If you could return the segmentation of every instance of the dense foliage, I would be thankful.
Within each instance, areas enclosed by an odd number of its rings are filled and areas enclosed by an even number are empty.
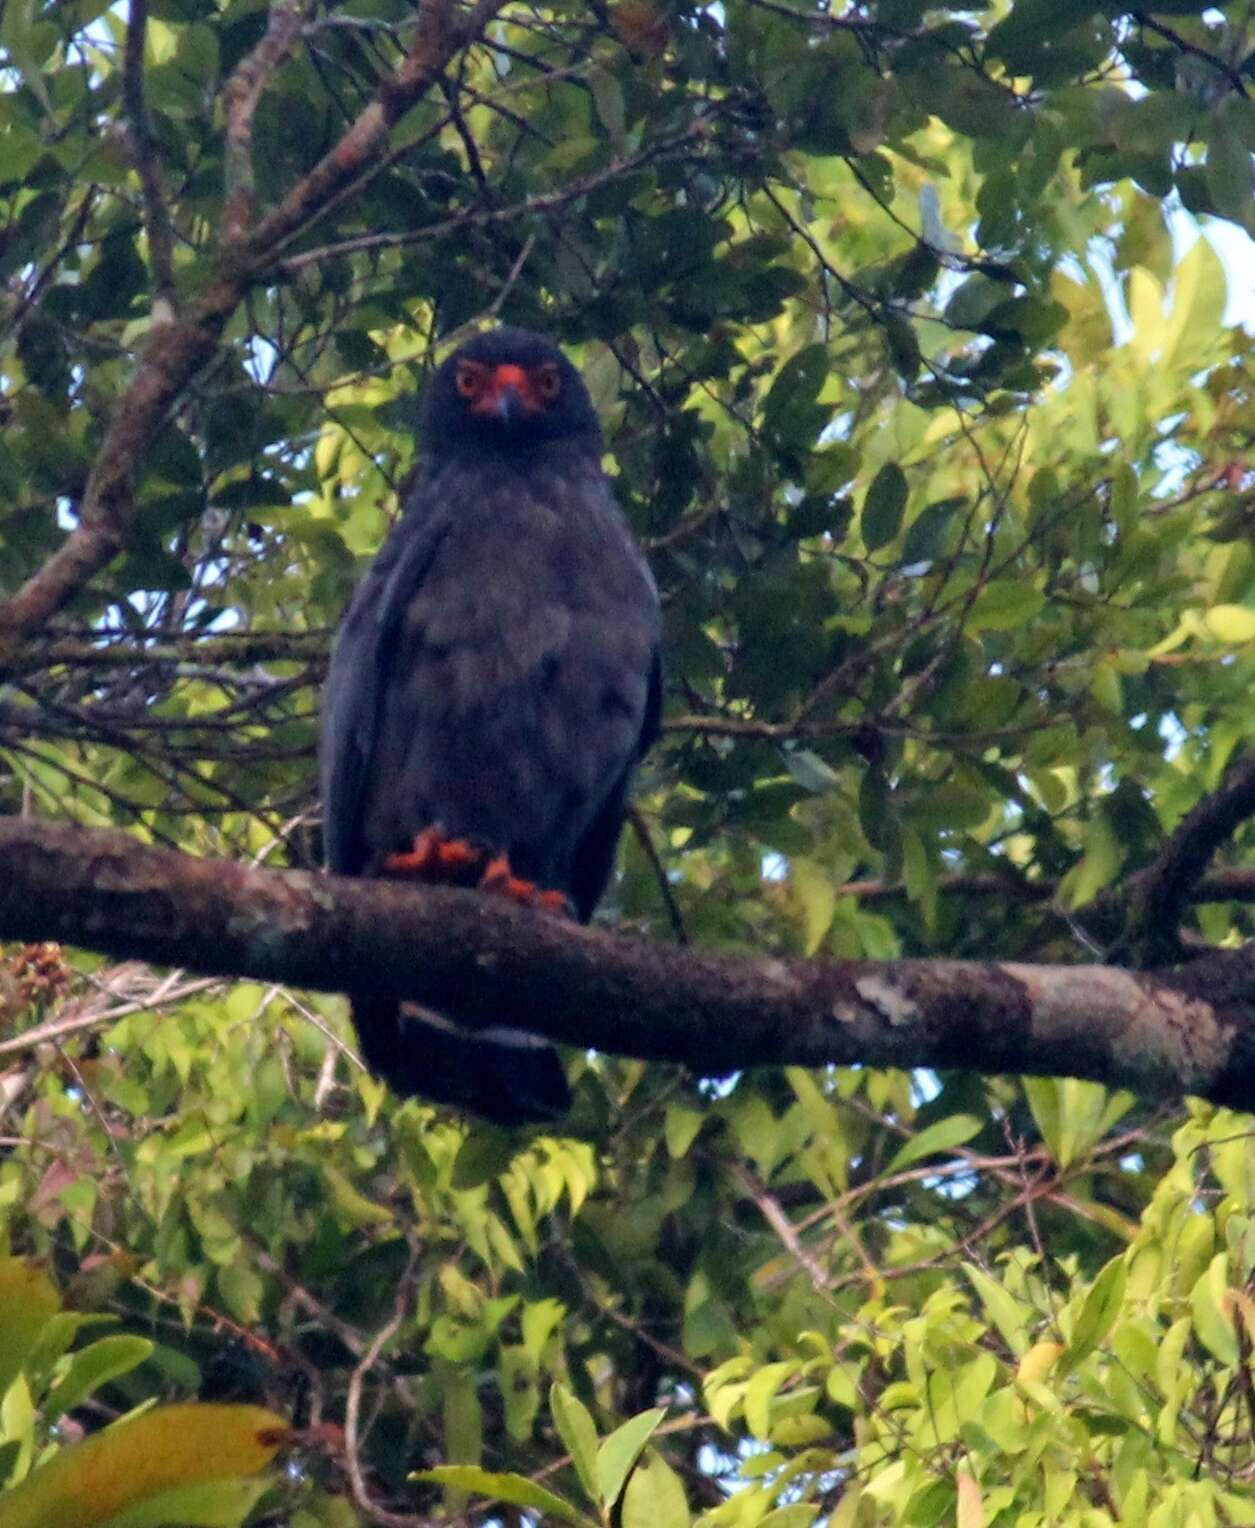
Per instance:
[[[238,240],[241,205],[260,228],[370,107],[430,10],[394,0],[5,0],[0,21],[0,588],[11,595],[63,546],[78,516],[107,517],[92,468],[135,451],[122,554],[6,657],[0,701],[1,804],[272,865],[318,863],[314,736],[329,634],[415,463],[414,412],[425,374],[469,328],[497,318],[547,330],[579,361],[604,418],[617,491],[653,562],[667,610],[668,709],[607,915],[650,936],[774,952],[1070,960],[1174,954],[1177,935],[1098,895],[1145,865],[1242,744],[1255,665],[1255,353],[1226,302],[1250,294],[1255,23],[1249,7],[1041,0],[952,8],[890,0],[839,9],[762,0],[475,6],[473,40],[326,202],[271,242]],[[244,1400],[286,1416],[304,1441],[262,1492],[227,1481],[142,1522],[319,1524],[521,1520],[708,1526],[1255,1524],[1255,1183],[1246,1120],[1202,1105],[1171,1114],[1086,1083],[869,1072],[754,1074],[711,1084],[664,1067],[573,1054],[577,1102],[566,1133],[516,1138],[389,1098],[352,1060],[342,1002],[28,947],[8,950],[0,991],[0,1250],[46,1260],[71,1310],[18,1263],[0,1264],[0,1481],[145,1400]],[[206,310],[227,279],[240,285],[216,349],[147,436],[127,415],[173,317]],[[1221,868],[1187,918],[1187,936],[1232,943],[1251,933],[1245,881]],[[1241,829],[1223,853],[1236,869],[1254,837]]]

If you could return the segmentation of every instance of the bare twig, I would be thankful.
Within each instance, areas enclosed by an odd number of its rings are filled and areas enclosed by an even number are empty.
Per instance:
[[[627,819],[653,871],[677,943],[683,946],[689,943],[688,937],[681,912],[665,867],[660,857],[648,825],[639,809],[634,806],[628,809]]]
[[[375,1366],[383,1349],[399,1331],[405,1317],[411,1286],[414,1260],[412,1255],[409,1265],[398,1283],[394,1312],[390,1318],[375,1334],[353,1371],[347,1393],[344,1430],[346,1464],[354,1503],[370,1520],[384,1528],[424,1528],[426,1520],[415,1515],[393,1513],[378,1506],[369,1493],[359,1457],[359,1435],[362,1392],[365,1381]]]

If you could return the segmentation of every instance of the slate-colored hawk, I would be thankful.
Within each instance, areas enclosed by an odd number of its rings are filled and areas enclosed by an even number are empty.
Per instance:
[[[502,328],[472,339],[436,369],[427,390],[422,423],[422,469],[399,519],[354,597],[337,637],[324,697],[321,756],[326,851],[331,870],[355,876],[409,876],[485,887],[545,906],[565,906],[587,921],[608,882],[635,767],[657,733],[660,704],[660,613],[655,585],[603,473],[600,424],[580,374],[547,338],[518,328]],[[361,990],[350,999],[365,1060],[398,1091],[464,1107],[503,1124],[552,1119],[566,1110],[570,1097],[560,1060],[548,1042],[508,1024],[471,1030],[411,1004]]]

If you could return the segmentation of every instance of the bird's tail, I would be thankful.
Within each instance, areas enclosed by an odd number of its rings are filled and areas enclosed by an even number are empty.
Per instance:
[[[551,1043],[529,1032],[498,1025],[475,1030],[458,1025],[416,1004],[358,994],[351,999],[351,1014],[367,1066],[402,1096],[420,1096],[432,1101],[468,1110],[502,1126],[552,1122],[566,1113],[572,1100],[561,1061]]]

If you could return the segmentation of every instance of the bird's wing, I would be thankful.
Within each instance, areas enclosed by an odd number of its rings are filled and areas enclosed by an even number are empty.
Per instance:
[[[361,871],[367,854],[362,834],[363,789],[377,734],[381,684],[387,667],[386,653],[409,601],[436,554],[449,524],[443,516],[428,520],[406,515],[398,522],[356,592],[336,639],[323,695],[320,752],[325,858],[332,871],[353,874]]]

